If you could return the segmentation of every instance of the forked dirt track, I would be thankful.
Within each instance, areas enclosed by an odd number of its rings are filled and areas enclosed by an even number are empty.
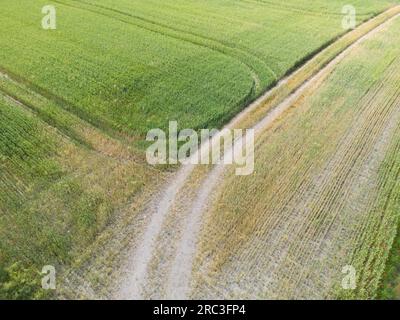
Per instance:
[[[181,167],[173,178],[160,193],[150,206],[145,209],[141,214],[148,222],[140,238],[134,245],[123,269],[122,276],[114,291],[113,297],[121,299],[185,299],[191,296],[191,284],[193,260],[196,253],[197,239],[202,223],[202,218],[213,198],[214,192],[223,179],[225,168],[222,164],[210,167],[186,165]],[[311,88],[318,86],[351,51],[361,43],[381,30],[389,23],[400,16],[400,6],[390,9],[394,12],[387,20],[367,32],[345,49],[333,59],[328,60],[324,67],[315,70],[312,76],[300,82],[296,89],[281,99],[274,105],[268,105],[276,93],[312,65],[313,61],[320,58],[329,47],[319,53],[302,67],[287,78],[278,83],[276,87],[272,89],[237,116],[226,126],[227,129],[240,128],[253,128],[257,138],[279,119]],[[253,118],[260,110],[264,116],[260,118]],[[221,136],[215,136],[210,143],[215,143]],[[236,145],[242,141],[235,141]],[[198,152],[206,152],[202,149]]]

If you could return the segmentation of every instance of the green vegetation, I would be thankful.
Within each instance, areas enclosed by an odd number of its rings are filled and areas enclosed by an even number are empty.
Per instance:
[[[398,233],[396,237],[393,245],[391,249],[391,253],[388,260],[378,292],[378,298],[384,300],[391,299],[389,300],[399,299],[400,297],[399,284],[400,286],[400,236],[398,231]]]
[[[58,9],[57,30],[47,32],[41,29],[41,9],[48,1],[37,0],[33,1],[12,1],[4,7],[0,40],[2,47],[0,54],[0,66],[36,88],[68,102],[68,108],[77,115],[100,127],[109,128],[135,136],[143,137],[149,128],[160,127],[165,128],[167,120],[178,119],[183,127],[197,128],[220,126],[258,95],[307,56],[321,47],[343,32],[341,11],[344,1],[315,1],[311,3],[292,1],[303,10],[301,15],[297,10],[286,10],[277,0],[271,5],[255,1],[75,1],[68,0],[52,1]],[[391,1],[356,1],[361,19],[366,19],[389,6]]]
[[[33,284],[40,282],[40,270],[45,265],[53,265],[59,269],[64,265],[71,264],[90,245],[109,223],[111,218],[117,218],[112,213],[134,197],[148,180],[150,175],[157,176],[157,172],[149,171],[144,173],[144,165],[137,162],[129,153],[129,147],[121,152],[119,144],[97,133],[88,124],[84,133],[78,122],[73,128],[87,138],[86,143],[81,143],[64,134],[63,130],[58,130],[44,122],[29,109],[10,99],[0,95],[0,166],[2,174],[0,178],[0,237],[0,266],[2,283],[0,293],[2,297],[22,298],[45,297],[44,293],[37,289],[31,291]],[[32,95],[12,83],[7,85],[11,91],[20,91],[21,95],[38,106],[38,112],[44,119],[62,121],[62,114],[54,114],[46,118],[46,111],[50,110],[51,103],[36,95]],[[14,290],[20,280],[21,288]],[[97,140],[97,144],[89,144],[92,140]],[[65,117],[65,121],[74,121]],[[98,143],[102,147],[96,149]]]
[[[15,300],[40,299],[49,298],[52,296],[49,293],[39,289],[41,287],[40,280],[40,274],[33,268],[29,269],[25,269],[21,267],[19,263],[16,263],[3,270],[0,269],[0,299]]]
[[[161,184],[167,171],[148,167],[144,160],[143,139],[150,128],[166,128],[169,120],[179,120],[179,127],[202,128],[220,127],[253,100],[312,55],[343,34],[341,8],[348,2],[339,0],[291,1],[215,0],[200,1],[188,0],[117,0],[54,0],[14,1],[8,0],[3,3],[0,28],[0,298],[23,299],[48,297],[39,288],[41,267],[52,264],[67,274],[70,266],[81,267],[108,241],[120,233],[119,224],[129,224],[142,204],[151,197],[151,191]],[[358,23],[366,20],[393,5],[394,1],[358,0],[352,3],[358,10]],[[57,9],[57,30],[42,30],[42,7],[53,3]]]

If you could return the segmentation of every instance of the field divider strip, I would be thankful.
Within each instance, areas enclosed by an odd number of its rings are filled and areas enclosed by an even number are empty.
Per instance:
[[[106,152],[98,145],[102,142],[97,142],[95,136],[100,135],[103,137],[103,142],[121,146],[125,143],[113,135],[113,133],[104,132],[101,128],[85,120],[78,115],[59,105],[59,103],[49,97],[42,95],[41,92],[33,90],[28,83],[18,81],[14,74],[6,73],[0,65],[0,94],[5,98],[14,104],[35,115],[44,123],[55,130],[63,137],[80,146],[109,158],[121,161],[132,161],[136,163],[144,163],[145,160],[140,157],[135,156],[129,151],[118,156],[114,154]],[[27,99],[24,94],[41,100],[33,102]],[[2,81],[9,82],[14,89],[13,91],[7,86],[2,84]]]
[[[41,114],[40,110],[27,101],[18,97],[14,94],[5,89],[0,87],[0,95],[7,99],[12,103],[22,108],[29,113],[34,114],[42,121],[48,125],[53,128],[62,136],[81,146],[91,149],[94,148],[83,139],[69,130],[68,130],[62,126],[55,124],[55,122],[47,119]]]
[[[100,130],[105,136],[118,141],[123,141],[126,139],[124,135],[115,130],[111,124],[99,117],[94,117],[82,108],[77,106],[64,98],[59,96],[48,89],[34,83],[28,79],[16,73],[1,65],[0,66],[0,76],[6,77],[16,83],[27,88],[33,93],[54,103],[63,110],[78,118],[88,126]]]

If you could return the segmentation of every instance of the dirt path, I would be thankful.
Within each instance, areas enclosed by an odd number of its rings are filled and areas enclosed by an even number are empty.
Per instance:
[[[149,218],[149,222],[138,244],[132,251],[124,270],[124,276],[115,294],[115,298],[126,299],[159,298],[164,299],[184,299],[190,297],[190,290],[193,258],[196,252],[197,237],[201,226],[202,216],[211,200],[214,191],[223,177],[224,171],[224,165],[218,165],[204,172],[195,165],[186,165],[181,168],[165,190],[146,211],[144,215]],[[264,131],[287,111],[308,90],[324,80],[352,49],[381,30],[391,21],[400,15],[398,13],[364,35],[343,51],[313,76],[305,81],[296,91],[292,93],[265,115],[262,119],[252,126],[257,136]],[[293,77],[308,65],[306,64],[291,76],[281,81],[275,88],[268,92],[242,112],[227,125],[228,129],[236,128],[250,117],[253,111],[260,107],[270,98],[274,91],[285,85]],[[211,144],[217,142],[221,136],[217,136],[212,139]],[[167,219],[172,219],[176,223],[166,223]],[[311,60],[318,59],[322,52]],[[170,233],[177,235],[169,237]],[[224,156],[229,156],[230,151]],[[240,143],[240,139],[234,143]]]

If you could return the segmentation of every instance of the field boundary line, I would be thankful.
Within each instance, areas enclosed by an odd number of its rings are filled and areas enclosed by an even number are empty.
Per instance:
[[[25,97],[21,97],[21,92],[13,92],[0,83],[0,95],[34,115],[44,123],[55,130],[63,137],[78,145],[98,154],[105,157],[114,159],[118,161],[131,161],[137,164],[146,163],[143,157],[134,156],[131,151],[124,152],[123,154],[107,153],[99,146],[101,142],[92,143],[96,140],[97,135],[101,136],[103,143],[115,145],[117,149],[123,146],[124,142],[105,131],[101,128],[85,120],[78,115],[59,105],[57,101],[43,95],[39,92],[34,90],[27,84],[23,82],[19,82],[12,76],[4,72],[0,65],[0,78],[14,86],[28,95],[44,101],[29,102]],[[72,123],[73,127],[63,124],[62,119]],[[43,108],[42,103],[49,103],[50,109]]]
[[[13,82],[29,93],[40,97],[53,103],[62,110],[71,116],[76,118],[89,128],[96,130],[102,134],[108,139],[114,140],[120,143],[126,143],[126,136],[124,132],[121,132],[115,129],[112,124],[104,120],[97,116],[91,116],[88,112],[72,103],[64,98],[59,96],[48,89],[42,87],[34,83],[28,79],[0,65],[0,76]],[[5,94],[22,103],[19,98],[9,93],[1,86],[0,90]]]
[[[0,88],[0,95],[11,102],[13,104],[18,106],[22,108],[27,112],[36,116],[43,122],[49,126],[53,128],[62,136],[83,147],[93,150],[93,147],[88,143],[79,137],[79,136],[61,128],[54,123],[52,123],[44,118],[39,110],[32,104],[18,97],[7,90],[1,87]],[[0,76],[5,75],[2,73],[0,73]]]
[[[49,90],[38,85],[29,80],[22,76],[14,72],[9,70],[5,67],[0,65],[0,73],[4,74],[15,82],[22,84],[26,86],[33,92],[45,98],[54,102],[66,111],[71,113],[88,123],[94,126],[100,126],[101,129],[110,130],[110,126],[100,119],[97,119],[98,117],[91,119],[89,114],[80,108],[76,107],[74,104],[59,96],[55,94]]]

